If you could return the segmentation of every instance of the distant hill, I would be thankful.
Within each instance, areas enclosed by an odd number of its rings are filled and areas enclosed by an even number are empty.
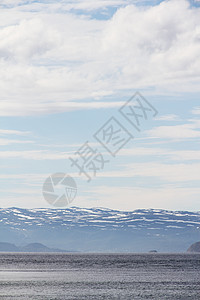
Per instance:
[[[183,252],[196,240],[200,240],[200,212],[176,211],[172,211],[157,209],[140,209],[133,211],[121,211],[103,208],[90,208],[90,209],[74,207],[64,209],[32,209],[10,208],[0,209],[0,240],[17,245],[25,245],[35,242],[46,245],[50,249],[57,247],[71,252],[75,251],[82,252],[148,252],[152,249],[156,249],[159,252]],[[42,246],[34,245],[25,247],[27,251],[33,250],[37,252],[37,249],[47,251]]]
[[[16,245],[9,243],[4,242],[0,242],[0,252],[18,252],[19,250],[18,246],[17,248]]]
[[[21,252],[66,252],[66,250],[63,250],[54,248],[50,248],[40,243],[31,243],[23,247],[21,247],[19,248]]]
[[[22,247],[18,247],[15,245],[10,243],[4,242],[0,242],[0,252],[67,252],[64,250],[49,248],[44,245],[40,243],[31,243],[27,245]]]
[[[195,242],[197,243],[192,244],[187,251],[188,252],[193,252],[200,253],[200,242]]]

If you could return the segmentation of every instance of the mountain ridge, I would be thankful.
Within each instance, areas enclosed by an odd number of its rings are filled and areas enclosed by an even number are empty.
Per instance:
[[[179,211],[175,211],[159,209],[139,209],[132,211],[122,211],[103,208],[87,208],[71,207],[64,209],[39,208],[27,209],[14,207],[10,208],[0,208],[0,240],[17,244],[25,244],[34,242],[43,243],[51,248],[57,247],[69,251],[104,252],[147,252],[152,249],[156,249],[160,252],[183,252],[187,250],[189,246],[200,239],[200,212]]]
[[[34,252],[32,253],[40,252],[44,253],[45,252],[68,252],[65,250],[63,250],[55,248],[50,248],[40,243],[31,243],[24,246],[17,246],[14,244],[6,242],[0,242],[0,252]]]

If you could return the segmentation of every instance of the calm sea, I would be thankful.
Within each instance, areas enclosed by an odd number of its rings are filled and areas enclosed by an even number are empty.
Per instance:
[[[78,300],[95,299],[99,300],[106,299],[106,300],[119,299],[125,300],[146,299],[160,300],[169,299],[173,300],[182,299],[200,299],[200,255],[196,254],[133,254],[55,254],[10,254],[0,254],[0,299],[23,299],[60,300],[65,299]]]

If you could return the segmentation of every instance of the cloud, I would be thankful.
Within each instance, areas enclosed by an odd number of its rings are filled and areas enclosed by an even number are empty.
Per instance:
[[[15,25],[7,26],[1,29],[0,34],[0,57],[12,62],[15,63],[18,61],[26,63],[29,63],[32,58],[41,56],[40,57],[50,50],[54,49],[54,45],[60,42],[56,40],[59,38],[59,34],[51,28],[51,30],[45,26],[45,22],[38,18],[34,18],[30,20],[23,19],[19,24]]]
[[[192,110],[192,114],[196,115],[200,115],[200,107],[197,107]]]
[[[143,177],[144,185],[147,177],[152,178],[159,180],[157,182],[158,186],[164,184],[161,181],[175,184],[184,182],[184,184],[189,182],[196,181],[200,182],[200,175],[197,169],[200,167],[200,163],[186,164],[182,163],[166,164],[158,162],[148,162],[144,163],[132,163],[128,165],[124,164],[124,169],[120,171],[109,171],[101,172],[97,175],[100,177],[109,178],[134,178]]]
[[[194,123],[189,123],[181,125],[165,126],[159,126],[147,131],[146,133],[151,136],[156,137],[160,139],[184,139],[199,138],[200,136],[200,129],[199,131],[200,126],[199,121],[194,120],[190,120]]]
[[[193,187],[181,186],[176,182],[172,183],[166,183],[162,186],[142,187],[131,185],[133,186],[119,186],[116,182],[116,186],[99,185],[94,187],[90,186],[88,191],[85,185],[83,189],[79,184],[79,192],[75,200],[72,204],[75,206],[84,207],[98,207],[100,202],[100,206],[116,209],[125,210],[129,210],[145,208],[157,208],[177,210],[189,210],[200,210],[199,198],[200,188],[198,187]],[[42,186],[44,181],[50,174],[1,174],[0,177],[1,182],[6,179],[13,188],[9,191],[7,185],[1,185],[1,192],[6,192],[7,196],[2,198],[1,207],[19,206],[19,202],[21,207],[47,207],[48,205],[42,197]],[[111,184],[115,184],[114,179]]]
[[[163,115],[159,117],[156,117],[155,120],[162,121],[180,121],[181,120],[179,116],[174,114],[170,114],[166,115]]]
[[[33,150],[27,151],[23,150],[21,151],[0,151],[0,159],[21,158],[20,159],[40,160],[63,160],[68,159],[69,155],[74,154],[71,152],[57,152],[59,151],[53,152],[45,150]],[[1,140],[0,143],[1,145]]]
[[[14,144],[31,144],[35,142],[31,141],[26,140],[26,141],[11,139],[1,139],[0,137],[0,146],[4,146]]]
[[[8,105],[6,102],[2,101],[0,104],[3,110],[0,114],[1,115],[6,116],[11,114],[12,115],[22,116],[27,115],[40,115],[44,114],[48,112],[49,113],[61,113],[65,111],[86,110],[94,109],[115,108],[119,108],[125,103],[120,101],[118,102],[106,102],[102,101],[86,102],[70,102],[59,101],[51,102],[46,102],[30,103],[32,104],[26,107],[24,107],[23,102],[20,103],[16,102],[12,104]]]
[[[182,0],[163,1],[160,5],[144,7],[127,4],[131,2],[125,2],[124,7],[119,7],[113,17],[108,20],[98,20],[87,16],[66,11],[67,2],[60,2],[52,11],[48,2],[49,9],[42,8],[43,2],[38,7],[37,15],[29,2],[24,5],[1,10],[0,15],[0,116],[43,114],[70,110],[74,99],[81,104],[74,104],[74,109],[78,109],[83,106],[91,108],[85,99],[100,99],[103,104],[103,96],[113,96],[127,93],[133,89],[153,89],[158,93],[182,91],[191,91],[196,92],[200,90],[198,78],[200,74],[200,9],[190,7],[189,2]],[[121,1],[105,1],[104,6],[120,5]],[[84,2],[76,1],[75,4],[82,6],[86,5],[83,9],[90,5],[91,1]],[[18,0],[18,4],[25,3]],[[99,5],[103,1],[97,1]]]
[[[35,142],[31,140],[24,140],[14,139],[13,136],[24,137],[31,134],[30,133],[29,131],[9,130],[5,129],[4,129],[0,129],[0,141],[0,145],[3,146],[14,144],[31,144]],[[2,138],[1,137],[1,136],[6,137],[6,138]],[[8,136],[12,138],[7,138]]]
[[[86,207],[93,207],[98,206],[99,201],[101,201],[101,207],[107,207],[113,209],[128,210],[139,209],[143,208],[146,209],[147,207],[156,208],[179,210],[181,209],[190,211],[195,209],[197,212],[200,208],[199,199],[200,188],[183,188],[170,186],[166,185],[166,186],[160,188],[156,188],[126,187],[121,187],[117,186],[111,187],[105,186],[101,186],[90,189],[89,195],[85,195],[81,197],[77,197],[73,203],[73,205],[81,206]]]
[[[2,129],[0,129],[0,135],[18,135],[22,136],[26,135],[25,136],[31,133],[27,131],[10,130]]]
[[[4,129],[0,129],[0,141],[0,145],[3,146],[14,144],[31,144],[35,142],[31,140],[24,140],[14,139],[13,136],[24,137],[31,134],[30,133],[29,131],[9,130],[5,129]],[[1,136],[6,137],[6,138],[2,138],[1,137]],[[7,138],[8,136],[12,138]]]
[[[161,188],[153,189],[154,188],[122,187],[117,186],[111,187],[102,185],[94,188],[90,187],[89,193],[81,193],[79,192],[72,204],[73,206],[84,207],[99,207],[99,203],[101,203],[101,207],[105,207],[113,209],[124,210],[130,211],[135,209],[158,208],[176,210],[180,210],[196,211],[200,210],[199,199],[200,188],[182,188],[167,186]],[[8,198],[6,197],[2,198],[1,207],[13,207],[11,206],[19,207],[20,202],[20,207],[27,208],[40,208],[49,207],[48,203],[44,199],[41,192],[42,182],[40,188],[31,190],[26,188],[22,185],[22,187],[14,193],[10,193]]]
[[[169,148],[165,148],[143,147],[133,147],[135,148],[123,149],[122,149],[118,155],[123,156],[129,156],[136,157],[136,158],[145,156],[150,158],[152,160],[156,158],[157,159],[161,159],[165,158],[165,160],[172,161],[200,161],[200,150],[173,150]]]
[[[57,0],[56,3],[53,1],[41,1],[37,2],[34,0],[1,0],[1,4],[0,5],[5,6],[13,7],[17,7],[18,5],[23,6],[20,8],[25,9],[28,5],[29,9],[34,7],[35,9],[43,7],[50,9],[52,10],[50,11],[54,11],[57,9],[61,9],[64,11],[69,11],[73,9],[80,10],[89,11],[99,9],[104,9],[108,7],[117,7],[121,5],[126,5],[132,2],[139,2],[139,0],[131,1],[123,0],[97,0],[95,1],[91,0],[87,0],[83,1],[77,0],[69,1],[71,0]]]

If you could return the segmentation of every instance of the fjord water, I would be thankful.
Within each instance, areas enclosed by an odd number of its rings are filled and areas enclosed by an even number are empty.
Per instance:
[[[0,299],[18,299],[22,300],[26,299],[57,300],[67,299],[76,300],[97,300],[128,299],[132,300],[139,299],[171,299],[175,300],[180,299],[200,299],[200,254],[90,254],[36,254],[4,253],[0,255]]]

